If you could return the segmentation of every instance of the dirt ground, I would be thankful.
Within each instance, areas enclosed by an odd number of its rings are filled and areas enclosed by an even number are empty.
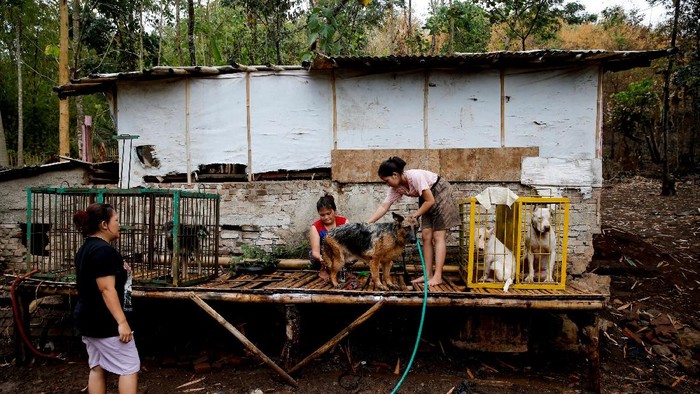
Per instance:
[[[143,364],[139,387],[140,393],[390,393],[400,384],[399,393],[586,393],[586,360],[583,354],[543,349],[523,354],[493,354],[461,351],[449,345],[443,324],[452,318],[444,313],[429,311],[420,344],[411,370],[404,380],[394,372],[397,361],[404,367],[413,349],[419,319],[404,310],[389,311],[374,323],[355,332],[332,351],[302,369],[295,377],[300,385],[296,389],[286,383],[276,373],[234,344],[231,337],[213,335],[217,325],[206,319],[182,319],[190,306],[178,305],[168,312],[158,303],[139,305],[144,314],[159,314],[158,322],[148,327],[136,328]],[[700,274],[700,202],[700,180],[687,179],[678,183],[676,196],[659,197],[660,182],[640,177],[606,183],[601,201],[603,233],[594,239],[595,255],[589,270],[611,278],[611,303],[604,312],[600,344],[603,393],[700,393]],[[26,366],[15,366],[9,341],[4,337],[0,352],[0,393],[75,393],[85,389],[87,370],[83,346],[75,339],[46,344],[61,350],[66,361],[38,359]],[[270,338],[282,336],[279,319],[263,319],[255,325],[245,323],[239,326],[265,353],[274,357],[280,354],[281,344]],[[340,328],[363,312],[362,308],[342,314],[325,311],[322,318],[336,320]],[[259,317],[284,313],[278,310],[257,309],[230,310],[232,320],[251,313]],[[116,392],[116,380],[111,378],[109,392]],[[310,336],[329,337],[319,329]],[[208,365],[205,369],[196,372],[192,365]]]

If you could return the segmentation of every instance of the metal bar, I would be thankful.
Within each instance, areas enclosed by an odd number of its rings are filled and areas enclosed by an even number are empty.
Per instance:
[[[32,252],[31,248],[32,242],[31,236],[32,228],[31,221],[32,223],[32,192],[31,188],[27,188],[27,212],[26,216],[27,224],[26,229],[27,245],[26,264],[25,268],[27,272],[30,272],[32,268],[31,266],[32,262]]]

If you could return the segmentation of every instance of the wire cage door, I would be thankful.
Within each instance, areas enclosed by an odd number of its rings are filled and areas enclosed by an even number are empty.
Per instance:
[[[460,210],[461,224],[459,233],[460,255],[460,274],[469,288],[565,289],[569,214],[569,199],[549,197],[520,197],[510,206],[503,204],[495,204],[488,209],[481,205],[474,196],[458,202]],[[536,228],[537,220],[541,226]]]

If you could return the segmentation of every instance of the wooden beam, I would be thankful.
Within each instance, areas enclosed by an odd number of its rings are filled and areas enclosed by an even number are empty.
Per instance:
[[[315,351],[288,371],[289,373],[293,373],[329,350],[338,343],[357,327],[363,323],[377,311],[381,308],[385,301],[382,299],[374,305],[349,325],[325,344]]]
[[[601,320],[598,314],[595,313],[593,323],[583,329],[585,341],[584,342],[584,348],[588,361],[588,389],[595,393],[601,393],[601,387],[600,361],[599,342],[599,337],[601,330]]]
[[[224,302],[293,304],[317,304],[356,305],[360,304],[373,305],[380,299],[384,300],[385,305],[409,307],[422,306],[422,294],[416,291],[408,295],[404,293],[393,295],[388,292],[384,294],[378,294],[374,292],[360,292],[349,290],[338,295],[338,291],[308,290],[272,292],[269,288],[267,291],[257,293],[240,291],[236,292],[226,292],[213,290],[197,291],[197,296],[205,300],[214,300]],[[428,307],[455,307],[509,309],[549,310],[599,310],[605,307],[605,300],[594,297],[578,297],[574,296],[569,299],[555,295],[551,298],[533,297],[517,297],[508,298],[498,294],[471,298],[459,298],[429,294]],[[131,295],[135,298],[168,299],[189,299],[189,292],[173,290],[134,290]],[[54,294],[48,289],[42,289],[42,294]]]
[[[294,387],[298,387],[298,383],[281,368],[277,365],[251,342],[238,330],[232,325],[228,321],[194,293],[190,291],[189,297],[219,323],[223,326],[245,345],[251,352],[259,357],[274,370],[284,378],[289,383]]]

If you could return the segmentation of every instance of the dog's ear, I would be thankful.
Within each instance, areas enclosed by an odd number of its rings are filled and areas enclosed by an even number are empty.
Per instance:
[[[393,220],[399,223],[402,223],[404,219],[404,217],[394,212],[392,212],[392,214]]]

